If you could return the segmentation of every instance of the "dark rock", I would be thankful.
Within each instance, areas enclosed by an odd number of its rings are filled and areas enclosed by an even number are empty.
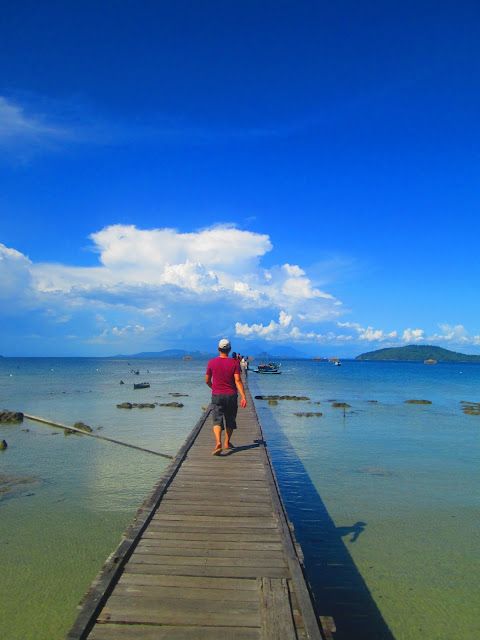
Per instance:
[[[151,403],[135,403],[133,406],[140,409],[145,408],[155,408],[155,404]]]
[[[93,429],[89,426],[82,422],[77,422],[73,425],[75,429],[77,429],[90,433],[94,432],[93,431]]]
[[[412,400],[407,400],[406,403],[411,404],[418,404],[427,405],[432,404],[432,402],[427,400],[423,400],[411,399]]]
[[[22,429],[22,432],[28,433],[30,430],[28,429]]]
[[[480,403],[467,403],[463,401],[462,402],[462,409],[465,415],[473,415],[477,416],[480,415]]]
[[[332,402],[332,407],[337,408],[348,408],[352,407],[350,405],[346,403],[342,403],[334,402],[333,404]]]
[[[169,395],[173,397],[188,397],[188,394],[183,394],[175,392],[170,392]]]
[[[120,380],[120,383],[118,384],[123,385],[125,384],[123,380]]]
[[[272,406],[276,406],[278,405],[278,401],[274,399],[269,399],[268,401],[268,405]]]
[[[323,414],[319,412],[310,412],[306,413],[295,413],[294,415],[298,417],[308,417],[306,418],[315,417],[321,417]]]
[[[24,414],[20,412],[16,412],[7,410],[0,410],[0,423],[5,424],[15,424],[23,422]]]
[[[6,450],[8,446],[6,441],[4,440],[3,439],[0,443],[0,451],[2,450]]]
[[[166,407],[182,408],[184,406],[182,403],[174,402],[170,402],[172,403],[167,403],[159,404],[159,406]]]
[[[115,405],[117,408],[128,409],[132,409],[133,405],[132,404],[128,402],[124,402],[124,403]]]
[[[375,400],[370,400],[367,402],[372,403],[376,403],[379,401]]]

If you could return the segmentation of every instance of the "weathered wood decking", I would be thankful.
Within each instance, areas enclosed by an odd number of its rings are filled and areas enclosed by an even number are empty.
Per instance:
[[[328,635],[322,635],[305,580],[300,559],[301,552],[295,543],[281,500],[251,396],[247,387],[248,407],[238,412],[238,427],[233,439],[236,449],[218,456],[211,455],[214,443],[208,411],[201,419],[157,486],[138,512],[135,521],[87,594],[77,620],[68,635],[68,639],[110,640],[127,638],[133,640],[181,640],[319,639]]]

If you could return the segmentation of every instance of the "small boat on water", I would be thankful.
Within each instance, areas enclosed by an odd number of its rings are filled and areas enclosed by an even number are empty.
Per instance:
[[[134,390],[135,389],[139,389],[148,388],[150,387],[150,383],[146,382],[141,382],[143,383],[138,383],[133,385]]]
[[[334,366],[342,366],[342,363],[339,361],[335,361],[334,364]]]
[[[278,374],[282,373],[278,370],[280,368],[281,364],[276,364],[272,362],[269,362],[269,363],[257,365],[259,366],[255,369],[253,369],[253,372],[257,373],[268,374]]]

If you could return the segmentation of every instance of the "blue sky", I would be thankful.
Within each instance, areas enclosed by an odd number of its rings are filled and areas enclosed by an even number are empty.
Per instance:
[[[292,347],[310,355],[351,357],[382,347],[429,343],[468,353],[480,353],[478,222],[479,207],[480,5],[469,1],[248,1],[207,0],[59,2],[18,0],[3,7],[0,36],[0,353],[6,356],[51,355],[106,355],[177,348],[212,350],[220,337],[228,336],[238,351]]]

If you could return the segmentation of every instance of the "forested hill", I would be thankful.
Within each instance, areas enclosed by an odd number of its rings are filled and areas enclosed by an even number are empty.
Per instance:
[[[440,362],[453,361],[464,362],[471,361],[480,362],[480,355],[470,355],[454,352],[437,346],[427,345],[411,345],[407,346],[394,348],[387,348],[361,354],[355,358],[358,360],[384,360],[407,361],[422,361],[432,359]]]

